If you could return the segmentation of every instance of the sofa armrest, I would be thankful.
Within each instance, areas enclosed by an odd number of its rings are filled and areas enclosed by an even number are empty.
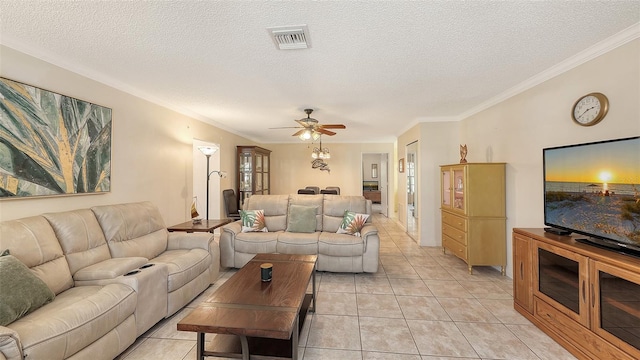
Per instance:
[[[13,360],[22,360],[24,356],[22,349],[22,345],[18,333],[11,329],[0,325],[0,359]]]
[[[371,224],[365,224],[361,230],[361,232],[360,232],[362,237],[365,238],[370,235],[378,234],[378,230],[376,226]]]
[[[236,221],[226,225],[221,228],[222,229],[220,239],[220,260],[221,266],[231,268],[235,267],[235,247],[234,245],[236,236],[241,233],[242,230],[241,221]]]
[[[212,241],[213,243],[214,235],[211,233],[197,233],[175,232],[169,232],[167,250],[190,249],[196,249],[198,248],[210,251],[210,245]]]
[[[369,224],[365,224],[360,233],[364,243],[364,250],[366,251],[368,241],[370,237],[373,237],[378,235],[378,230],[376,226]]]
[[[128,272],[134,270],[147,263],[148,259],[141,257],[124,257],[122,258],[111,258],[81,269],[76,272],[73,276],[74,282],[83,281],[87,281],[111,279],[117,278],[119,276],[123,275]]]
[[[169,232],[167,250],[194,249],[203,249],[209,252],[211,256],[210,275],[211,275],[210,282],[212,285],[218,277],[220,266],[220,250],[217,242],[215,241],[214,234],[210,233],[197,233],[175,232]]]
[[[239,219],[238,221],[233,222],[226,225],[221,228],[223,232],[228,233],[233,235],[234,239],[238,234],[242,232],[242,223]]]

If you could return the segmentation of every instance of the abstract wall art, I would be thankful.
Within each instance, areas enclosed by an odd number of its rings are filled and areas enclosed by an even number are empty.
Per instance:
[[[0,77],[0,200],[45,196],[106,193],[111,191],[111,143],[112,111],[108,108]]]

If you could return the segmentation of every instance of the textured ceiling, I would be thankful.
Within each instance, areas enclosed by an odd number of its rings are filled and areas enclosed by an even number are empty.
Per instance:
[[[321,2],[115,1],[22,1],[2,0],[0,4],[0,42],[92,78],[261,142],[289,142],[294,129],[269,130],[270,127],[295,126],[293,120],[305,116],[303,109],[310,107],[316,109],[312,116],[322,123],[343,123],[348,127],[331,138],[322,138],[326,142],[389,142],[416,122],[455,119],[512,88],[627,28],[640,22],[640,1],[459,1]],[[278,51],[267,33],[267,27],[308,24],[312,48],[304,50]]]

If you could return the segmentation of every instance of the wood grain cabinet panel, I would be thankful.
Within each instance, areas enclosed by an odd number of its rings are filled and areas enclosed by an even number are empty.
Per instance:
[[[610,251],[575,241],[580,236],[562,236],[546,233],[541,229],[513,229],[514,290],[514,308],[551,337],[580,359],[616,359],[621,360],[640,359],[640,258]]]

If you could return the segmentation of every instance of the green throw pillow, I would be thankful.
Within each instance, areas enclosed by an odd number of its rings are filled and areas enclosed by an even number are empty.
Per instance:
[[[240,217],[242,224],[242,232],[268,232],[265,221],[264,214],[264,210],[239,210]]]
[[[42,280],[35,276],[28,267],[15,257],[11,255],[0,256],[0,291],[0,325],[5,326],[46,304],[54,299],[55,295]]]
[[[361,236],[360,232],[364,226],[369,216],[370,215],[364,214],[360,214],[346,210],[345,210],[342,222],[336,233],[347,234],[357,236]]]
[[[312,233],[316,231],[316,215],[317,207],[315,206],[291,205],[289,208],[287,229],[286,230],[287,232],[300,233]]]

